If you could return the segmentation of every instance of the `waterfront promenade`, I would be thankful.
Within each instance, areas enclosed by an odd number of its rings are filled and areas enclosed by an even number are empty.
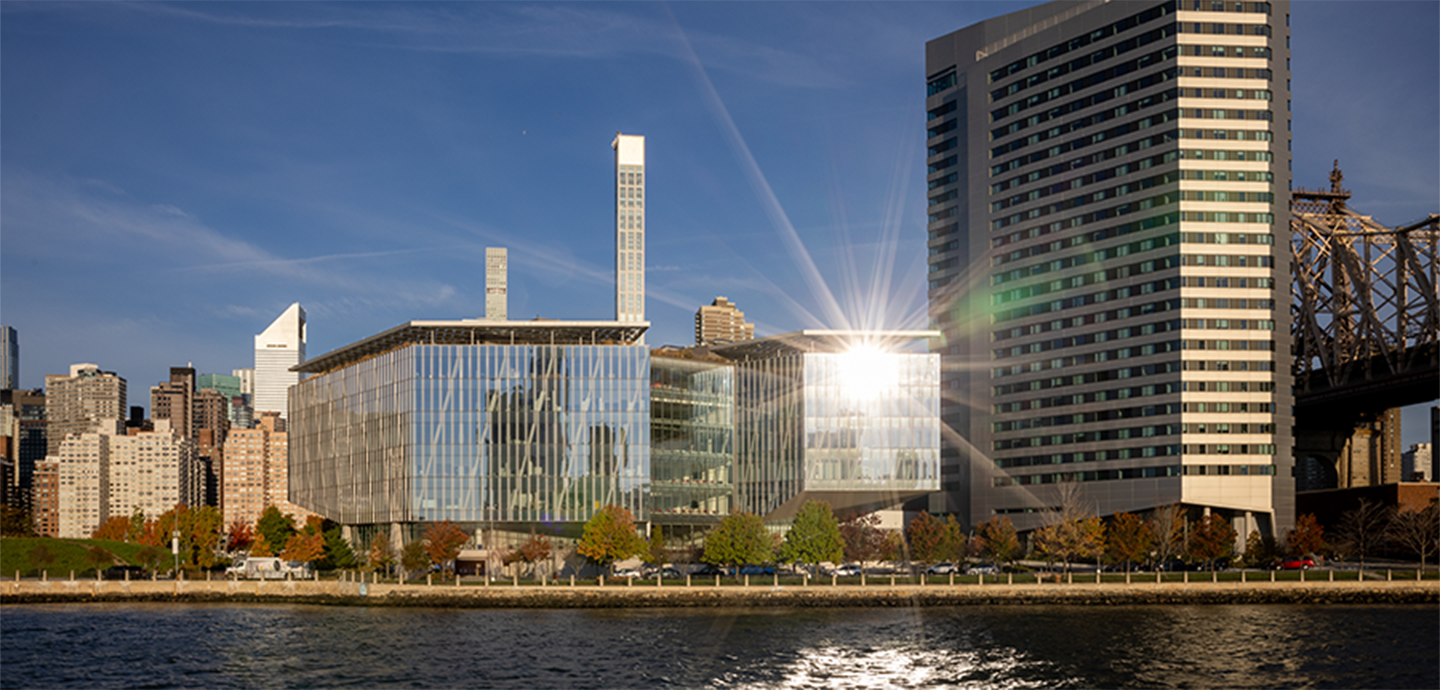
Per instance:
[[[268,581],[222,580],[101,581],[92,579],[0,580],[0,604],[83,602],[164,602],[294,603],[365,606],[427,606],[487,608],[804,607],[872,607],[1025,604],[1108,605],[1137,604],[1216,604],[1313,603],[1317,604],[1440,603],[1440,580],[1387,579],[1383,571],[1376,579],[1331,581],[1325,572],[1312,572],[1306,581],[1291,580],[1271,581],[1266,573],[1254,573],[1245,581],[1212,581],[1210,573],[1193,573],[1191,580],[1156,582],[1151,574],[1137,574],[1128,582],[1094,582],[1093,576],[1037,582],[1027,576],[994,576],[983,583],[950,584],[947,579],[891,584],[888,577],[871,578],[866,584],[832,584],[828,578],[806,583],[776,583],[768,577],[754,579],[747,585],[728,580],[717,586],[712,578],[690,582],[613,581],[605,585],[557,583],[549,585],[439,581],[398,584],[342,580]]]

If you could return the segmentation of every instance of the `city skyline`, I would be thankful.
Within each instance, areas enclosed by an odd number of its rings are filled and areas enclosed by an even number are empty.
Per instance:
[[[611,315],[613,154],[603,148],[617,130],[650,139],[646,313],[652,345],[689,343],[695,309],[722,293],[743,305],[759,336],[812,327],[916,328],[925,326],[924,143],[915,120],[924,103],[923,42],[979,21],[1038,3],[781,5],[437,5],[81,6],[5,4],[0,53],[4,161],[0,163],[0,312],[21,337],[20,387],[33,388],[75,362],[93,362],[131,381],[131,404],[149,406],[143,391],[185,361],[206,374],[250,366],[254,334],[293,301],[303,303],[315,327],[308,350],[319,354],[413,318],[477,318],[485,315],[484,252],[488,245],[508,248],[511,318],[594,319]],[[1391,226],[1435,212],[1440,178],[1437,149],[1436,46],[1428,40],[1440,11],[1431,3],[1325,3],[1294,6],[1295,186],[1324,187],[1331,160],[1339,159],[1356,208]],[[1425,440],[1410,415],[1404,437]]]

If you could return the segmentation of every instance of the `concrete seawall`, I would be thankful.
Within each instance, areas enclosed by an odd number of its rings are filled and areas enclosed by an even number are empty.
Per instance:
[[[1159,604],[1440,604],[1440,581],[1252,582],[1013,584],[831,586],[825,583],[806,586],[665,585],[555,586],[381,584],[329,581],[157,581],[30,580],[0,582],[0,604],[127,602],[297,603],[325,605],[503,608],[796,607],[867,607],[1053,604],[1093,606]]]

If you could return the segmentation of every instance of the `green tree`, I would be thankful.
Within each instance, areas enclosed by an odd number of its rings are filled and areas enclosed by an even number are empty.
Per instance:
[[[1151,549],[1154,539],[1150,526],[1136,515],[1127,512],[1123,512],[1114,516],[1109,528],[1105,531],[1105,554],[1113,563],[1124,563],[1127,573],[1133,564],[1145,560]]]
[[[356,566],[357,560],[348,540],[343,537],[341,528],[337,524],[324,532],[325,556],[324,560],[325,564],[332,568],[348,569]]]
[[[31,564],[35,566],[38,570],[45,570],[57,558],[45,543],[38,543],[28,552],[27,556]]]
[[[469,540],[469,536],[466,532],[449,520],[432,523],[426,529],[424,541],[426,552],[434,565],[441,566],[448,563],[452,564],[458,556],[462,546]]]
[[[636,533],[633,515],[624,507],[606,504],[587,521],[577,550],[580,554],[608,569],[615,561],[637,556],[645,552],[648,544]]]
[[[946,525],[927,512],[921,512],[907,525],[906,530],[911,559],[925,565],[929,565],[945,559],[948,551]]]
[[[862,563],[880,558],[884,552],[886,535],[878,526],[880,521],[878,514],[871,513],[867,514],[852,514],[839,524],[844,546],[844,559]]]
[[[1276,555],[1275,543],[1273,537],[1264,536],[1257,530],[1253,530],[1247,535],[1244,556],[1245,561],[1252,566],[1263,566],[1273,561]]]
[[[141,543],[146,534],[147,520],[144,511],[138,506],[136,506],[130,517],[126,537],[126,542],[137,543]]]
[[[786,534],[779,553],[780,560],[784,562],[806,564],[816,568],[820,562],[838,563],[844,557],[844,544],[838,523],[829,504],[825,502],[812,500],[805,503],[798,511],[790,529]]]
[[[23,508],[6,504],[0,506],[0,536],[7,537],[33,537],[36,533],[35,527],[31,513]]]
[[[1009,518],[996,516],[976,527],[981,555],[998,566],[1011,561],[1018,556],[1021,548],[1017,533]]]
[[[759,516],[749,513],[727,515],[720,524],[706,536],[703,557],[703,561],[709,564],[721,566],[734,566],[744,564],[759,564],[771,561],[774,555],[774,540],[765,528],[763,521]]]
[[[431,562],[424,545],[421,541],[415,540],[405,545],[401,552],[400,559],[403,575],[402,580],[412,573],[417,573],[426,568]]]
[[[160,563],[166,555],[164,550],[159,547],[151,545],[146,545],[137,552],[136,556],[136,560],[148,570],[152,572],[156,571]]]
[[[1192,557],[1209,563],[1213,571],[1215,568],[1216,560],[1233,554],[1235,543],[1238,535],[1229,520],[1217,513],[1211,515],[1197,522],[1191,531],[1189,543]]]
[[[263,512],[256,525],[256,532],[265,539],[266,543],[273,549],[288,542],[289,538],[297,532],[294,522],[291,517],[281,512],[277,506],[269,505]]]
[[[1324,529],[1313,514],[1308,513],[1297,516],[1293,527],[1286,532],[1285,543],[1285,549],[1290,556],[1300,557],[1321,553],[1325,550]]]

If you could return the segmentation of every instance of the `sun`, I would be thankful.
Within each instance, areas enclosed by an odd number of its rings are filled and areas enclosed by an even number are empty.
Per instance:
[[[889,353],[869,345],[859,345],[840,355],[840,379],[845,394],[852,399],[866,401],[876,399],[886,390],[898,385],[898,360]]]

